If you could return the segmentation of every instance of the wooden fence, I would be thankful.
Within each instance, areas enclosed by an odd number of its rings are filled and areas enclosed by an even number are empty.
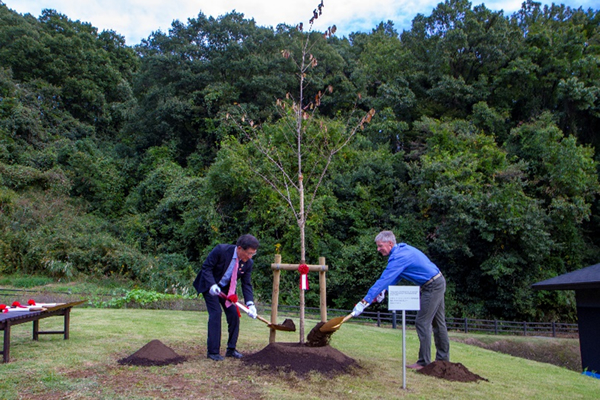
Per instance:
[[[565,323],[553,322],[528,322],[493,320],[488,320],[469,318],[446,318],[448,330],[469,333],[484,333],[498,335],[506,334],[511,335],[536,336],[563,337],[574,337],[578,336],[578,325]],[[391,312],[373,312],[365,311],[359,316],[348,321],[359,321],[365,323],[374,323],[378,326],[389,325],[394,329],[401,327],[402,321],[402,313],[393,311]],[[352,311],[337,309],[328,309],[328,318],[347,315]],[[406,325],[412,327],[415,323],[416,311],[406,311]],[[297,307],[280,305],[279,308],[283,314],[297,312]],[[315,319],[319,319],[319,309],[306,307],[306,313]]]
[[[512,335],[562,337],[578,337],[578,325],[558,322],[527,322],[477,319],[471,318],[446,318],[448,330],[469,333],[485,333],[499,335],[503,334]],[[25,303],[28,297],[36,293],[35,298],[38,302],[48,301],[57,302],[65,302],[79,300],[83,298],[93,299],[81,294],[55,293],[42,293],[32,290],[0,288],[0,302],[10,304],[14,299]],[[125,305],[126,308],[148,308],[182,310],[205,311],[204,302],[201,297],[191,299],[179,299],[168,301],[160,301],[146,305],[132,304]],[[355,322],[372,323],[378,326],[390,326],[395,329],[402,323],[402,312],[381,312],[365,311],[358,317],[350,319],[349,322]],[[278,310],[282,315],[297,316],[299,311],[299,306],[291,306],[279,305]],[[328,308],[327,313],[328,319],[339,316],[347,316],[352,310],[333,309]],[[313,319],[320,320],[321,316],[320,308],[310,307],[305,307],[306,316]],[[406,326],[414,326],[416,311],[406,311]],[[269,304],[259,304],[259,314],[264,314],[272,311]],[[102,300],[109,301],[114,296],[92,296],[97,303]]]

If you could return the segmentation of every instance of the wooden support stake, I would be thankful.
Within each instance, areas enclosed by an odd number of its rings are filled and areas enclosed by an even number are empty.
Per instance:
[[[280,279],[280,275],[281,271],[277,269],[274,269],[273,274],[273,282],[272,299],[271,324],[277,324],[278,304],[279,293]],[[271,328],[269,340],[269,343],[275,343],[276,335],[276,330],[273,328]],[[275,258],[275,264],[281,264],[281,255],[276,253]]]
[[[276,263],[272,264],[272,269],[275,270],[286,270],[297,271],[300,264],[287,264]],[[325,271],[329,270],[327,265],[307,265],[308,269],[309,267],[309,272]],[[323,258],[324,260],[324,257],[320,257],[320,259]]]
[[[300,264],[281,264],[281,255],[277,254],[271,267],[274,273],[273,280],[272,302],[271,323],[277,325],[278,301],[279,296],[280,276],[281,270],[297,271]],[[325,263],[325,257],[319,257],[319,265],[307,265],[309,272],[319,272],[320,300],[320,317],[322,322],[327,322],[326,291],[326,272],[329,268]],[[305,304],[305,295],[304,290],[300,289],[300,327],[299,331],[301,344],[305,344],[304,334]],[[276,338],[276,330],[271,328],[269,343],[274,343]]]
[[[304,332],[305,310],[305,290],[299,289],[300,293],[300,327],[299,331],[300,339],[300,344],[304,344],[305,343],[304,336]]]
[[[327,322],[327,317],[326,294],[326,277],[325,273],[326,269],[325,257],[319,257],[319,264],[324,268],[319,271],[319,276],[320,298],[320,314],[322,322]]]

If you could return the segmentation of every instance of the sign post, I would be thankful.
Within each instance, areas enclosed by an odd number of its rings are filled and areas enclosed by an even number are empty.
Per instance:
[[[420,310],[420,286],[389,286],[388,290],[389,294],[388,299],[388,310],[402,310],[402,365],[403,385],[403,389],[406,389],[406,342],[405,338],[406,322],[406,310]]]

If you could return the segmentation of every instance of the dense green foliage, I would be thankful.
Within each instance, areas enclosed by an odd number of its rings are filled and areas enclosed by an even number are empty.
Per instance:
[[[255,173],[263,168],[254,148],[226,117],[239,105],[262,131],[261,141],[284,148],[279,130],[288,118],[276,110],[276,101],[298,92],[295,58],[302,54],[303,39],[310,35],[311,52],[318,61],[306,76],[304,97],[312,102],[322,91],[313,125],[321,128],[322,145],[360,112],[376,109],[373,119],[333,158],[306,223],[307,262],[313,264],[323,255],[328,263],[328,305],[350,309],[379,275],[386,261],[376,254],[373,238],[382,229],[394,230],[399,239],[424,250],[443,269],[449,284],[447,307],[451,316],[574,320],[574,300],[571,292],[533,292],[530,284],[599,262],[600,215],[597,152],[600,141],[600,12],[555,5],[546,8],[530,0],[511,16],[460,0],[446,0],[426,16],[417,15],[410,30],[398,33],[391,22],[382,23],[370,33],[355,33],[340,39],[283,25],[266,29],[234,12],[215,19],[201,14],[185,23],[174,21],[168,33],[156,32],[133,48],[126,46],[123,37],[46,9],[40,18],[15,13],[0,3],[0,273],[23,272],[64,278],[115,276],[130,279],[146,289],[184,295],[192,293],[191,283],[205,256],[216,243],[235,241],[240,234],[253,232],[261,241],[253,282],[260,301],[270,301],[272,256],[279,251],[287,264],[299,262],[299,229],[287,203]],[[297,273],[282,274],[281,303],[297,304]],[[318,291],[306,292],[307,306],[318,306]],[[305,160],[317,165],[322,159]]]

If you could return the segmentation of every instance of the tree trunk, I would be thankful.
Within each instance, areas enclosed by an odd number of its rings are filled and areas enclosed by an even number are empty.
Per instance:
[[[299,195],[300,199],[299,216],[300,217],[298,222],[299,224],[301,244],[301,257],[300,264],[306,264],[305,251],[305,226],[304,203],[304,195],[303,178],[301,173],[299,176]],[[299,331],[300,341],[301,345],[305,343],[304,336],[305,306],[305,291],[301,288],[299,289],[300,305],[300,326]]]

